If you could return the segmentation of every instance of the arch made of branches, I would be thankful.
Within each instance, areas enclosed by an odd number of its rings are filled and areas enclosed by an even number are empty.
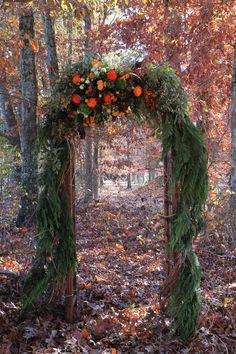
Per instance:
[[[139,120],[149,122],[153,128],[153,135],[159,138],[161,131],[162,155],[164,163],[164,207],[166,246],[166,279],[161,290],[161,303],[173,320],[173,330],[186,341],[195,330],[200,308],[199,290],[201,273],[199,263],[192,246],[193,238],[197,236],[203,226],[203,211],[208,191],[207,154],[201,133],[189,119],[188,99],[183,89],[179,78],[168,64],[155,65],[151,64],[138,71],[130,69],[110,68],[108,64],[94,60],[88,63],[81,63],[73,66],[62,74],[60,79],[55,83],[53,91],[47,106],[46,116],[39,133],[38,144],[40,172],[39,176],[40,192],[37,209],[38,226],[39,230],[36,259],[24,285],[22,310],[23,314],[49,285],[55,282],[60,285],[66,283],[66,320],[73,321],[73,312],[74,280],[77,268],[75,236],[74,187],[74,165],[73,136],[78,135],[83,139],[86,126],[102,125],[108,119],[122,119],[130,109]]]

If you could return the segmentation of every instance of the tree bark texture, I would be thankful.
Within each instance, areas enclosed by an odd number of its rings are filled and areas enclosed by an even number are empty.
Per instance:
[[[24,46],[20,51],[20,62],[21,84],[22,95],[21,114],[21,119],[20,134],[22,157],[22,174],[21,178],[22,186],[21,206],[18,217],[18,224],[29,224],[34,222],[35,212],[35,208],[37,197],[37,160],[35,150],[34,152],[37,133],[36,111],[37,107],[37,85],[35,65],[35,55],[29,41],[34,37],[34,17],[32,11],[28,11],[19,15],[19,29],[24,42]]]
[[[72,63],[73,45],[73,39],[72,35],[73,25],[73,14],[71,10],[70,13],[69,17],[67,21],[67,26],[68,40],[67,55],[68,65],[71,65]]]
[[[87,6],[85,4],[84,9],[84,32],[85,36],[84,47],[84,54],[85,60],[89,58],[91,54],[90,41],[89,31],[91,30],[92,26],[91,14]]]
[[[232,104],[231,125],[231,174],[230,183],[231,193],[232,191],[230,202],[232,214],[234,216],[232,219],[232,244],[235,248],[236,244],[236,43],[235,41],[234,52],[234,63],[233,68],[232,89]]]
[[[99,155],[99,132],[97,127],[96,132],[96,134],[94,138],[94,142],[93,157],[93,197],[95,201],[98,201],[98,192],[99,188],[98,177],[98,169],[99,165],[98,161]]]
[[[93,197],[93,159],[92,142],[91,129],[87,127],[86,131],[85,144],[85,187],[84,202],[87,203],[91,201]]]
[[[3,122],[0,127],[0,136],[2,136],[6,138],[11,145],[15,145],[20,146],[20,142],[18,126],[14,111],[12,106],[11,99],[10,95],[3,81],[0,81],[0,112],[3,118]]]
[[[41,16],[43,17],[43,21],[45,38],[47,57],[47,65],[49,77],[50,84],[51,84],[58,78],[59,74],[58,61],[56,47],[55,35],[54,26],[53,20],[49,13],[45,13]]]
[[[127,154],[126,158],[127,158],[128,167],[130,167],[130,146],[129,131],[127,126],[126,142],[127,144]],[[132,187],[131,177],[131,173],[129,172],[127,176],[127,189],[131,189]]]

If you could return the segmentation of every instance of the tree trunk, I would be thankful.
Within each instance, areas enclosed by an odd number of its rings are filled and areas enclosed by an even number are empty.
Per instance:
[[[35,145],[37,133],[36,113],[37,105],[37,85],[35,65],[35,55],[28,38],[34,38],[34,17],[32,11],[27,11],[19,15],[19,29],[25,46],[20,51],[20,61],[21,83],[22,96],[21,113],[21,121],[20,134],[22,157],[22,174],[21,179],[23,192],[21,198],[21,207],[18,216],[17,225],[30,224],[34,222],[35,216],[35,208],[37,197],[37,160],[35,152]]]
[[[126,137],[127,141],[127,160],[128,166],[130,169],[130,145],[129,136],[129,132],[127,129],[127,139]],[[128,173],[127,178],[127,189],[131,189],[132,188],[131,179],[131,173]]]
[[[85,147],[85,187],[84,202],[87,203],[92,200],[93,194],[93,165],[92,146],[92,138],[90,133],[90,128],[86,128]]]
[[[49,13],[45,13],[41,16],[43,17],[43,22],[44,28],[45,38],[47,57],[47,65],[49,77],[50,84],[53,84],[58,77],[59,73],[58,62],[56,47],[55,35],[54,26],[53,20]]]
[[[102,158],[103,154],[102,156],[102,148],[103,148],[101,144],[99,144],[99,184],[100,188],[103,187],[104,183],[103,177],[103,173]]]
[[[85,4],[84,9],[84,32],[85,36],[84,47],[84,54],[85,60],[89,58],[91,54],[90,41],[89,31],[90,31],[92,27],[92,23],[91,16],[90,12],[87,6]]]
[[[231,174],[230,183],[231,193],[232,191],[230,202],[232,213],[233,216],[234,214],[234,218],[232,218],[232,244],[234,248],[236,245],[236,216],[235,218],[236,212],[236,43],[235,41],[234,52],[234,64],[233,68],[232,89],[232,105],[231,126]]]
[[[98,191],[99,187],[98,178],[98,165],[99,141],[99,132],[97,127],[95,138],[94,136],[94,140],[93,159],[93,196],[95,201],[98,201]]]
[[[0,127],[0,136],[2,136],[6,138],[11,145],[15,145],[20,146],[20,140],[19,135],[18,126],[11,102],[11,98],[9,93],[5,85],[2,80],[2,82],[0,82],[0,112],[3,118],[3,122]]]
[[[68,65],[71,65],[72,63],[73,45],[72,37],[73,23],[73,15],[71,10],[69,16],[69,17],[67,21],[67,24],[68,40],[67,55]]]
[[[46,56],[43,51],[43,45],[42,41],[39,41],[39,48],[38,57],[38,61],[40,64],[41,69],[40,72],[40,78],[38,78],[38,80],[40,79],[41,80],[42,90],[43,95],[48,96],[49,91],[50,87],[49,86],[49,82],[48,78],[45,74],[45,72],[47,72]]]

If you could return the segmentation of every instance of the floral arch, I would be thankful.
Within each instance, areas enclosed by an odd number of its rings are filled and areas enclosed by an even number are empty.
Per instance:
[[[116,119],[131,110],[138,119],[149,121],[154,125],[153,134],[158,137],[160,130],[163,150],[164,172],[164,207],[166,246],[166,278],[161,291],[161,302],[173,319],[173,330],[185,340],[195,331],[200,305],[199,295],[200,267],[192,246],[193,238],[198,235],[203,225],[203,210],[208,190],[207,163],[207,155],[203,140],[200,132],[189,119],[188,100],[173,69],[166,64],[158,65],[147,65],[144,69],[137,71],[133,70],[113,69],[97,60],[87,63],[82,63],[75,65],[62,75],[56,83],[47,107],[46,118],[40,130],[38,142],[40,169],[40,194],[38,202],[37,213],[39,233],[36,260],[28,275],[24,288],[22,311],[25,312],[35,299],[53,282],[60,284],[66,282],[66,319],[71,322],[73,318],[74,277],[77,267],[74,226],[73,193],[73,175],[74,161],[72,139],[76,133],[83,139],[85,126],[99,125],[108,119]]]

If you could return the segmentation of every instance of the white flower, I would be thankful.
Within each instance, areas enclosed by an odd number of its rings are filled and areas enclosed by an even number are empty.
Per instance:
[[[84,89],[84,85],[83,84],[78,87],[82,90]]]
[[[99,72],[98,71],[94,71],[95,76],[98,77],[99,76]]]
[[[91,83],[90,82],[88,79],[84,82],[87,84]]]
[[[106,72],[107,71],[106,68],[101,68],[102,73],[103,72]]]
[[[85,79],[83,78],[82,77],[80,81],[83,82],[84,82]]]

